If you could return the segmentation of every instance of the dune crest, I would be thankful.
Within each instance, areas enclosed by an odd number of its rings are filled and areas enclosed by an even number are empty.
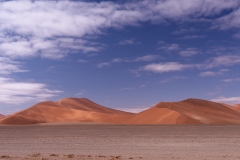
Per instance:
[[[0,120],[4,118],[5,118],[5,116],[1,114],[0,115]]]
[[[22,125],[31,124],[45,123],[64,122],[87,122],[108,123],[120,123],[124,119],[130,118],[134,114],[126,112],[123,112],[101,106],[89,100],[85,99],[74,99],[70,98],[54,102],[48,101],[39,103],[27,109],[12,115],[0,121],[0,124]]]
[[[4,118],[0,120],[0,124],[21,125],[44,123],[67,122],[94,122],[99,123],[122,124],[166,124],[164,125],[173,124],[240,124],[240,105],[230,106],[226,104],[218,103],[205,100],[197,99],[187,99],[182,101],[176,102],[161,102],[150,108],[146,110],[136,114],[117,110],[105,107],[91,101],[85,98],[66,98],[56,102],[48,101],[39,103],[27,109],[8,116],[2,117]]]
[[[224,104],[199,99],[195,99],[188,99],[178,102],[161,102],[149,109],[145,111],[139,113],[134,116],[124,123],[131,124],[240,124],[240,113],[235,111],[231,106]]]
[[[233,109],[239,112],[240,112],[240,104],[235,104],[231,107],[233,107]]]
[[[105,113],[112,114],[130,114],[127,112],[121,111],[105,107],[98,104],[86,98],[67,98],[60,100],[56,102],[59,106],[65,108],[69,108],[79,110],[95,112]]]
[[[240,113],[239,113],[227,106],[223,104],[199,99],[188,99],[178,102],[163,102],[156,105],[159,108],[167,108],[175,111],[179,113],[192,119],[194,119],[204,124],[240,124]]]

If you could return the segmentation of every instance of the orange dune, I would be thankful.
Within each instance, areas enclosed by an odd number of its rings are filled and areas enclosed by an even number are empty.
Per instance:
[[[196,99],[188,99],[183,101],[177,102],[161,102],[149,109],[145,111],[139,113],[134,116],[124,123],[131,124],[240,124],[240,113],[239,113],[232,109],[232,107],[228,105],[204,100]]]
[[[54,102],[48,101],[39,103],[30,108],[12,115],[0,121],[0,124],[10,124],[14,125],[31,124],[43,123],[64,122],[87,122],[110,123],[119,123],[126,119],[130,118],[131,116],[135,114],[124,112],[123,112],[107,108],[104,108],[104,107],[92,102],[91,106],[91,101],[86,99],[79,99],[78,104],[77,106],[77,102],[73,107],[68,106],[70,101],[70,103],[76,102],[72,100],[64,99],[66,107],[62,103],[58,103],[62,101]],[[87,102],[86,106],[85,103],[80,103],[82,102]],[[82,111],[81,108],[85,108]]]
[[[48,101],[39,103],[27,109],[5,117],[0,120],[0,124],[22,125],[23,124],[51,123],[58,122],[93,122],[100,123],[123,124],[240,124],[240,105],[234,105],[233,107],[225,104],[208,101],[204,100],[196,99],[189,99],[177,102],[161,102],[154,106],[144,111],[137,114],[130,113],[117,110],[105,107],[95,103],[85,98],[66,98],[56,102]]]
[[[0,120],[4,118],[5,118],[5,116],[1,114],[0,115]]]
[[[234,104],[232,108],[237,111],[240,112],[240,104]]]
[[[127,112],[116,110],[102,106],[93,102],[86,98],[66,98],[61,100],[60,100],[56,102],[59,106],[65,108],[69,108],[79,110],[95,112],[105,113],[114,114],[130,114]]]
[[[205,100],[195,99],[188,99],[183,101],[177,102],[162,102],[156,105],[156,107],[161,108],[167,108],[175,111],[187,117],[189,117],[198,121],[204,124],[240,124],[240,113],[239,113],[227,106],[223,104],[209,101]]]
[[[199,121],[191,118],[179,113],[179,112],[166,108],[158,108],[158,105],[156,105],[149,109],[139,113],[134,116],[128,120],[123,123],[130,124],[202,124]]]

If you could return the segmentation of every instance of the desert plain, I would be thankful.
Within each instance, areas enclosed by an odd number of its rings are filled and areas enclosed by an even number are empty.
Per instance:
[[[65,124],[64,123],[56,124],[35,125],[21,126],[0,126],[0,159],[41,159],[39,160],[63,159],[102,160],[133,159],[137,160],[144,159],[152,160],[163,159],[179,159],[190,160],[194,159],[199,160],[215,160],[228,159],[233,160],[240,159],[240,126],[238,125],[122,125],[78,123],[71,123]]]
[[[215,160],[228,159],[233,160],[240,159],[240,118],[239,105],[230,105],[197,99],[189,99],[178,102],[161,102],[146,110],[139,113],[131,113],[105,107],[95,103],[85,98],[68,98],[55,102],[41,102],[25,110],[5,116],[0,115],[0,159],[7,159],[11,160],[20,159],[51,160],[55,159],[110,160],[144,159],[151,160],[165,159],[204,160]]]

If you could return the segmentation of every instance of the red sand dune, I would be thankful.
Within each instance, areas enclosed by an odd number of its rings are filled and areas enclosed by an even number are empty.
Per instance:
[[[135,114],[130,113],[116,110],[99,105],[85,98],[68,98],[55,102],[51,102],[51,101],[39,103],[30,108],[25,110],[6,117],[4,119],[0,120],[0,124],[31,124],[42,123],[65,122],[93,122],[102,123],[125,124],[240,124],[240,112],[228,105],[204,100],[196,99],[188,99],[183,101],[177,102],[161,102],[154,106],[142,112]],[[237,104],[234,108],[240,108]]]
[[[5,116],[1,114],[0,115],[0,120],[4,118],[5,118]]]
[[[60,107],[66,108],[79,110],[86,111],[96,112],[112,114],[130,114],[127,112],[116,110],[102,106],[93,102],[86,98],[66,98],[61,100],[60,100],[56,102]]]
[[[12,115],[0,121],[0,124],[11,124],[15,125],[28,124],[47,123],[60,122],[87,122],[110,123],[120,123],[123,119],[127,119],[132,117],[132,113],[123,112],[107,108],[96,104],[86,99],[75,99],[69,98],[71,99],[64,99],[64,106],[61,101],[55,102],[48,101],[39,103],[30,108]],[[73,107],[68,106],[69,104],[75,102]],[[81,108],[85,108],[82,111]]]
[[[131,124],[240,124],[240,114],[226,105],[209,101],[197,99],[188,99],[183,101],[177,102],[161,102],[158,104],[147,110],[137,114],[132,118],[125,122]]]
[[[239,112],[240,112],[240,104],[235,104],[234,106],[233,104],[233,109]]]

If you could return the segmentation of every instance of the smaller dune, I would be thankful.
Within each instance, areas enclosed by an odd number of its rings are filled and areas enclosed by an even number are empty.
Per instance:
[[[236,105],[234,110],[230,105],[213,102],[205,100],[197,99],[187,99],[182,101],[176,102],[161,102],[149,109],[139,113],[135,115],[130,119],[125,121],[126,124],[240,124],[240,113],[235,110],[239,109],[240,112],[240,108]]]
[[[0,115],[0,120],[6,117],[7,116],[5,116],[1,114]]]

